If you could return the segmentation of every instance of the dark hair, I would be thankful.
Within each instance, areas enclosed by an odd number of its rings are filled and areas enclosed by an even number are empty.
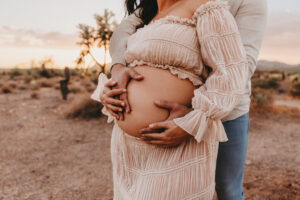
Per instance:
[[[149,24],[149,23],[156,15],[158,11],[158,7],[157,0],[126,0],[125,3],[127,11],[128,16],[129,15],[133,13],[138,9],[140,9],[138,15],[138,17],[140,17],[142,21],[142,23],[136,27],[137,29],[142,27],[145,25]]]

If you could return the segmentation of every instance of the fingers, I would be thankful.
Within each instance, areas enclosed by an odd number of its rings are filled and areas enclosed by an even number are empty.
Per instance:
[[[106,104],[106,107],[111,110],[115,112],[121,112],[124,110],[120,107],[109,104]]]
[[[113,80],[109,80],[105,85],[107,87],[113,87],[117,85],[117,82]]]
[[[127,93],[122,93],[124,94],[120,95],[120,100],[122,100],[124,102],[125,106],[125,110],[128,114],[131,110],[131,108],[128,100],[128,96]]]
[[[107,92],[106,95],[109,97],[111,97],[123,94],[125,91],[126,93],[126,89],[122,88],[118,88],[120,89],[114,89]]]
[[[144,128],[139,131],[140,134],[155,133],[160,133],[164,131],[166,129],[154,129],[147,127],[148,128]]]
[[[129,75],[132,79],[137,80],[142,80],[144,77],[133,69],[130,69],[129,71]]]
[[[148,134],[144,134],[142,135],[142,139],[146,141],[155,140],[166,140],[166,138],[164,134],[160,133],[152,133]]]
[[[122,112],[117,113],[119,114],[120,118],[119,118],[122,122],[125,118],[124,113]]]
[[[165,109],[171,110],[177,107],[178,105],[178,103],[164,100],[158,100],[154,101],[154,104],[159,107]]]
[[[159,122],[150,124],[148,127],[152,129],[165,129],[169,128],[169,121],[162,121],[164,122]]]
[[[107,98],[105,101],[106,104],[110,104],[123,107],[125,106],[125,102],[123,102],[123,101],[112,98]]]
[[[119,115],[111,110],[108,109],[109,113],[113,116],[118,120],[119,120]]]

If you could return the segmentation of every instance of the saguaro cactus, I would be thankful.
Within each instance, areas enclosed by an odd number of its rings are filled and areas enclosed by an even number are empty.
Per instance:
[[[65,67],[64,72],[65,76],[65,80],[61,80],[60,82],[60,86],[62,97],[65,100],[67,100],[67,96],[69,92],[68,88],[68,84],[70,77],[70,72],[68,67]]]

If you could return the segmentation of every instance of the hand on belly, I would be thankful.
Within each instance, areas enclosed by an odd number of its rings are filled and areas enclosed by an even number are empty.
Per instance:
[[[145,66],[135,66],[136,71],[143,75],[144,79],[141,81],[137,81],[131,80],[128,85],[127,89],[128,95],[128,100],[131,107],[131,113],[125,113],[125,120],[118,122],[119,127],[128,134],[133,136],[140,137],[139,131],[143,128],[147,127],[149,124],[166,120],[168,118],[169,114],[168,110],[157,107],[154,103],[155,100],[163,100],[180,103],[187,106],[190,105],[195,87],[191,82],[187,80],[183,80],[174,75],[168,70],[161,69],[153,67]]]

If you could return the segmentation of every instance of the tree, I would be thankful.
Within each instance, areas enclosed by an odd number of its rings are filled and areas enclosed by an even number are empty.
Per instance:
[[[92,59],[94,63],[100,67],[102,72],[104,71],[106,64],[106,57],[108,52],[109,42],[113,33],[114,30],[117,25],[116,21],[112,19],[115,16],[114,13],[105,9],[103,16],[95,14],[94,17],[96,21],[97,26],[96,29],[88,25],[83,24],[79,24],[78,27],[80,31],[79,35],[80,39],[80,40],[77,44],[81,46],[82,48],[79,57],[75,60],[76,64],[85,64],[85,59],[88,54]],[[94,55],[92,54],[91,49],[95,46],[99,48],[104,48],[104,63],[103,65],[99,63]]]
[[[93,61],[100,66],[102,65],[96,60],[96,59],[91,52],[91,48],[94,46],[95,40],[94,36],[95,30],[93,27],[83,24],[79,24],[78,27],[80,29],[79,36],[81,40],[76,44],[80,45],[82,48],[80,54],[76,61],[77,64],[84,64],[85,62],[85,57],[88,55],[90,55]]]
[[[116,21],[112,20],[115,15],[114,13],[105,9],[104,14],[103,16],[102,16],[95,14],[94,17],[96,21],[97,25],[96,33],[95,36],[95,40],[96,44],[99,48],[103,47],[104,49],[104,69],[106,65],[106,60],[107,52],[109,45],[110,40],[114,30],[115,29],[117,25]]]

